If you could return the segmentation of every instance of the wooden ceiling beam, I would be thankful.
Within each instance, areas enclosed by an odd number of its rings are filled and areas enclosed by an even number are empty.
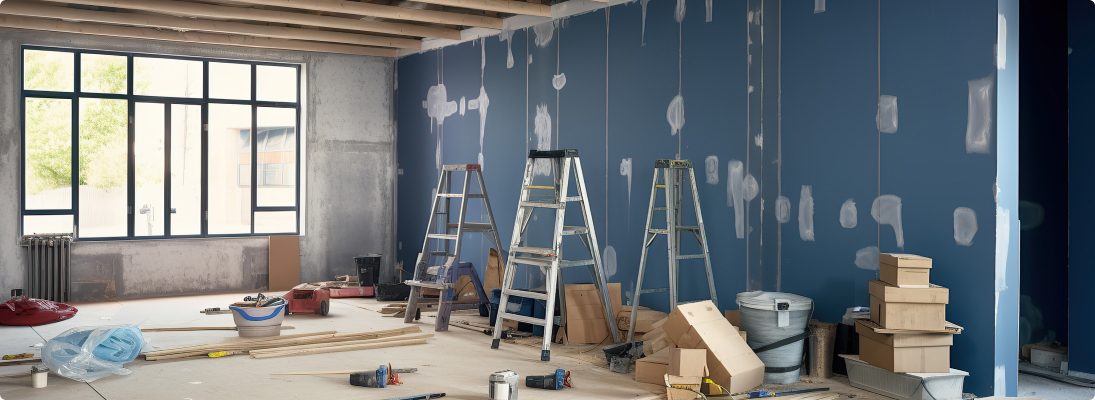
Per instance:
[[[412,0],[419,2],[446,6],[498,12],[522,15],[528,15],[544,17],[551,17],[551,7],[546,5],[521,1],[501,0]]]
[[[367,46],[421,49],[421,39],[392,38],[359,34],[240,23],[176,17],[162,15],[108,12],[54,6],[46,3],[21,0],[9,0],[0,5],[0,14],[29,17],[50,18],[59,18],[67,21],[103,23],[151,28],[162,28],[185,32],[194,31],[284,39],[340,43]]]
[[[417,9],[340,0],[232,0],[233,2],[254,5],[260,5],[358,15],[389,19],[404,20],[450,25],[480,27],[498,29],[502,29],[502,19],[476,15],[439,11]]]
[[[416,37],[428,37],[452,39],[461,39],[459,30],[402,23],[371,21],[311,14],[268,10],[253,8],[230,7],[171,0],[44,0],[66,4],[72,2],[84,5],[145,11],[172,15],[215,20],[244,20],[325,27],[364,32],[369,32]]]
[[[346,54],[366,56],[396,57],[396,49],[357,46],[293,40],[264,38],[193,32],[179,32],[154,29],[90,23],[70,22],[55,20],[16,16],[0,15],[0,27],[116,37],[218,45],[312,52]]]

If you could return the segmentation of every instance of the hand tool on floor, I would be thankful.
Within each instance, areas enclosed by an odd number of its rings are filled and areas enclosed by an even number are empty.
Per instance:
[[[561,390],[565,387],[572,387],[570,379],[570,372],[562,369],[557,369],[553,374],[533,376],[527,376],[525,382],[527,387],[555,390]]]
[[[830,390],[830,388],[813,388],[807,389],[781,392],[763,391],[755,391],[749,393],[749,398],[758,398],[779,397],[786,396]]]
[[[388,367],[384,365],[380,365],[377,370],[358,372],[350,374],[350,384],[356,386],[385,388],[388,383]]]
[[[441,398],[446,396],[446,393],[434,393],[432,394],[427,394],[404,397],[388,399],[386,400],[425,400]]]
[[[518,400],[518,387],[519,375],[511,370],[503,370],[490,375],[489,380],[489,400]]]

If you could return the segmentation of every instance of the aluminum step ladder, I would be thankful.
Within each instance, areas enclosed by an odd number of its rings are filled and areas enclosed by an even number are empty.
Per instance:
[[[408,301],[404,322],[409,323],[420,317],[419,304],[425,289],[440,289],[438,312],[435,324],[435,331],[447,331],[451,312],[454,308],[453,297],[457,278],[461,275],[469,275],[477,289],[480,304],[460,305],[477,308],[481,305],[489,306],[489,300],[474,269],[460,266],[459,261],[465,233],[483,233],[501,255],[500,241],[491,209],[480,165],[473,164],[444,165],[440,176],[422,249],[417,258],[413,279],[404,282],[412,288]],[[489,222],[466,222],[468,199],[482,199]],[[464,172],[462,192],[452,192],[452,176],[453,172]],[[451,202],[454,198],[459,200],[458,218],[453,223]],[[474,175],[479,187],[479,193],[468,192]]]
[[[509,320],[542,326],[544,330],[541,361],[549,361],[552,330],[555,319],[554,312],[557,298],[562,305],[558,324],[565,327],[566,316],[563,284],[560,278],[560,268],[586,266],[591,274],[606,316],[605,320],[611,333],[613,342],[619,343],[619,333],[616,325],[599,250],[578,152],[574,149],[549,151],[531,150],[527,161],[508,259],[506,266],[491,348],[498,349],[504,320]],[[522,243],[534,210],[540,208],[555,209],[555,217],[551,247],[534,247]],[[514,289],[514,279],[517,265],[538,266],[546,277],[545,292]],[[513,314],[505,310],[511,296],[545,301],[545,318]],[[583,260],[564,260],[561,253],[562,237],[572,235],[579,236],[592,258]],[[567,206],[571,201],[580,203],[585,226],[564,226],[564,219]],[[544,175],[549,166],[554,184],[541,186],[533,185],[534,174]],[[578,196],[570,196],[568,192],[572,168]],[[535,198],[530,194],[537,190]]]
[[[678,306],[678,277],[680,260],[703,259],[705,267],[711,301],[718,305],[709,252],[697,189],[695,174],[691,160],[678,160],[660,159],[655,161],[655,171],[652,184],[644,238],[636,286],[631,303],[632,315],[627,341],[632,341],[636,324],[640,295],[668,291],[670,311]],[[643,282],[649,247],[659,235],[666,235],[668,244],[668,288],[643,289]],[[682,226],[682,209],[683,188],[685,184],[690,184],[697,225],[693,226]],[[681,236],[683,232],[691,232],[702,249],[702,254],[681,255]],[[666,229],[652,228],[654,211],[664,211],[666,216]],[[664,189],[665,207],[656,207],[657,189]]]

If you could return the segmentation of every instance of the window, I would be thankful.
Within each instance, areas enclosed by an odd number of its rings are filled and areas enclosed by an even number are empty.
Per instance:
[[[23,46],[23,170],[22,233],[74,232],[79,240],[94,240],[257,235],[299,232],[300,98],[300,66],[292,65]]]

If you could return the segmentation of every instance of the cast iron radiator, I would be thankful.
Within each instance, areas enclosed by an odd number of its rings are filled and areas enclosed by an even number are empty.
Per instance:
[[[69,271],[71,256],[71,246],[73,239],[71,234],[37,234],[23,236],[19,243],[26,248],[25,258],[27,261],[25,295],[29,297],[49,300],[66,303],[69,299],[71,281]]]

